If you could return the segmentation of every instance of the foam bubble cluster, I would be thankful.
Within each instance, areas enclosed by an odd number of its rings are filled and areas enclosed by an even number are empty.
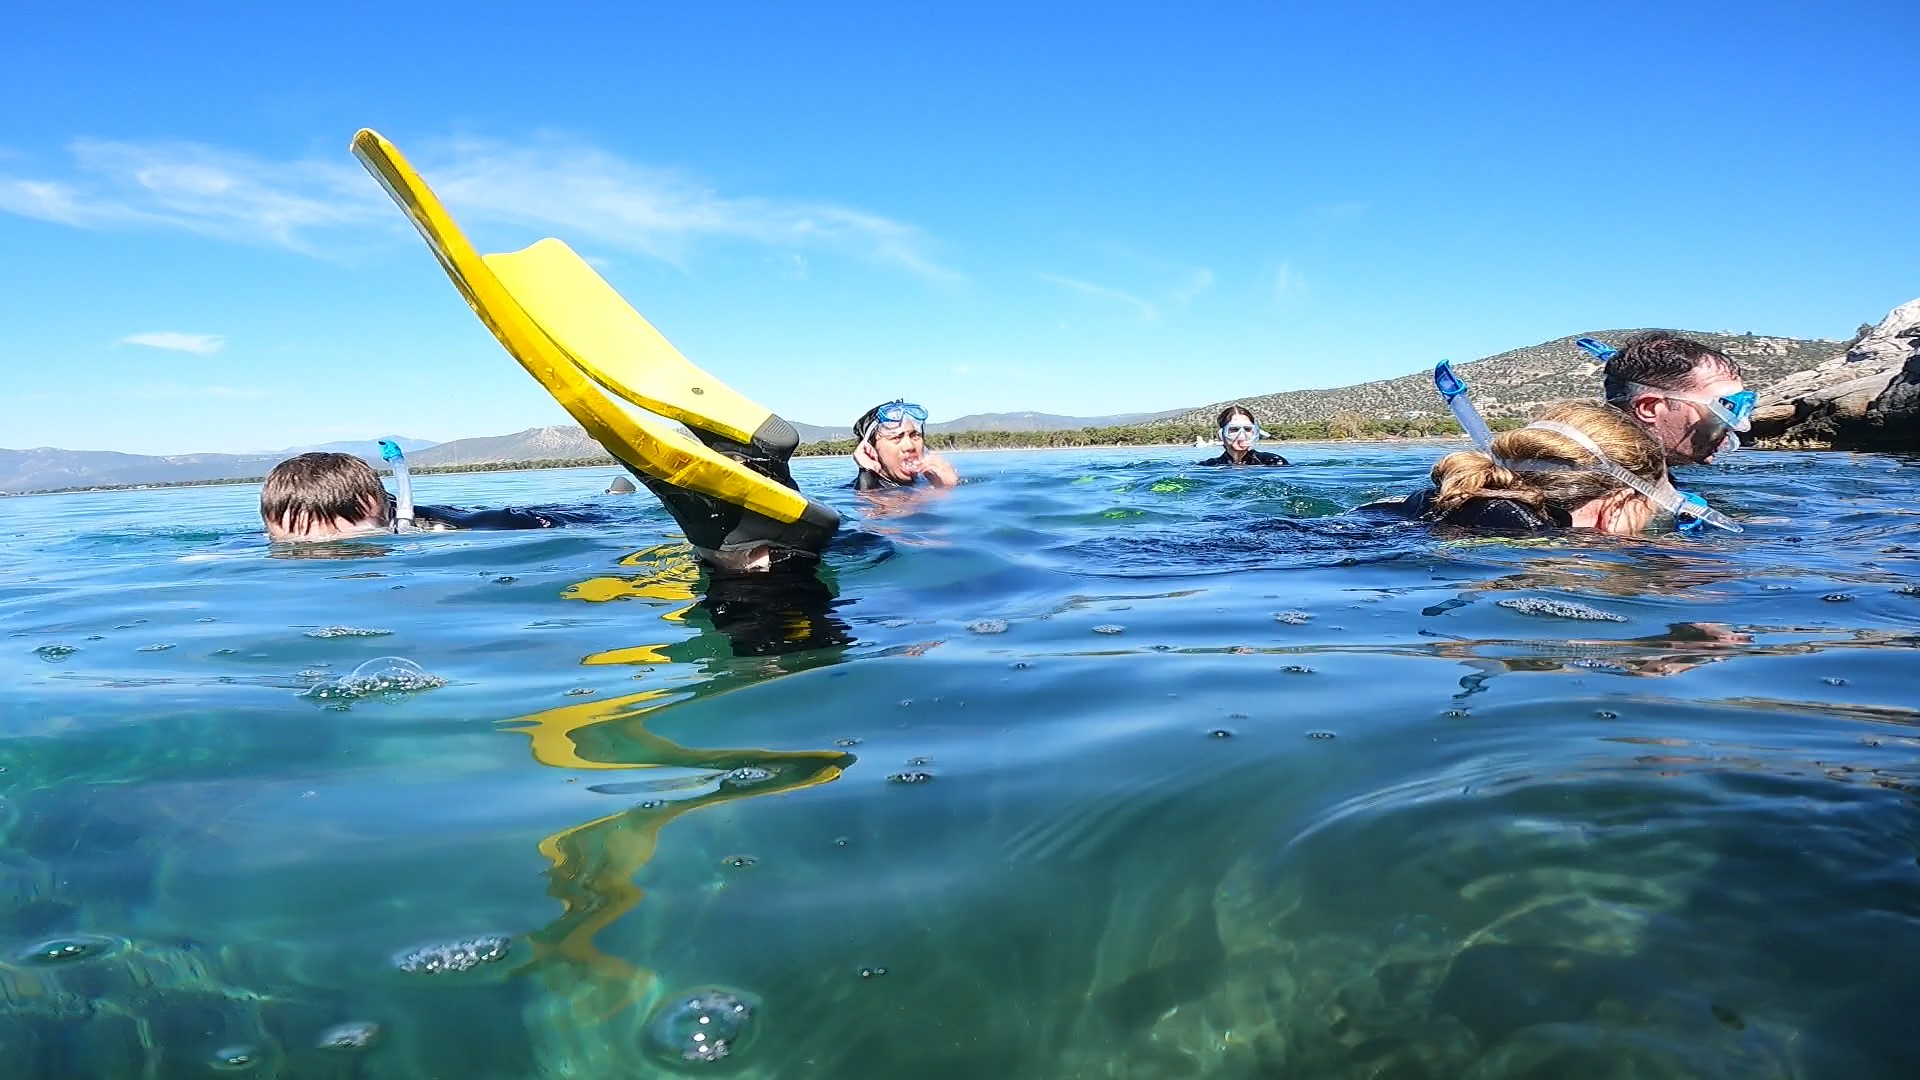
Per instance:
[[[427,672],[411,660],[396,655],[368,660],[350,674],[312,687],[301,695],[319,700],[354,699],[397,693],[406,693],[446,686],[446,680]]]
[[[75,934],[38,943],[23,950],[18,955],[18,960],[24,964],[34,966],[51,966],[107,956],[117,953],[126,943],[123,939],[91,934]]]
[[[992,618],[974,621],[967,625],[967,629],[972,633],[987,635],[1005,633],[1009,627],[1008,621],[1002,619]]]
[[[346,626],[327,626],[308,631],[305,636],[311,638],[326,639],[348,637],[375,637],[392,635],[393,631],[385,629],[352,627]]]
[[[742,1049],[754,1030],[756,1002],[744,993],[716,987],[710,987],[671,997],[661,1006],[647,1026],[645,1038],[648,1053],[668,1064],[709,1064],[728,1058]]]
[[[329,1028],[318,1037],[315,1044],[319,1049],[349,1051],[366,1050],[377,1038],[381,1027],[374,1021],[348,1021]]]
[[[497,962],[509,954],[512,939],[502,935],[484,935],[466,940],[421,947],[400,955],[394,963],[400,971],[411,974],[436,974],[466,972],[480,966]]]
[[[1628,622],[1626,617],[1575,602],[1531,597],[1501,599],[1496,605],[1525,614],[1585,621]]]
[[[51,663],[61,662],[79,651],[77,647],[65,644],[52,644],[39,647],[32,651],[42,660]]]

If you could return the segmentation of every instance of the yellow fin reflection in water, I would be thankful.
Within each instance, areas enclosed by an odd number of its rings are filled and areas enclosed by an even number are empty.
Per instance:
[[[676,696],[657,689],[605,701],[549,709],[501,725],[529,735],[537,761],[560,768],[629,769],[666,767],[707,771],[708,775],[688,783],[714,784],[714,790],[685,799],[655,800],[553,834],[540,841],[539,851],[549,864],[548,894],[561,903],[562,915],[528,937],[538,960],[551,957],[589,975],[589,981],[564,985],[565,1001],[554,1002],[573,1016],[606,1019],[651,995],[655,980],[650,970],[600,951],[593,938],[639,903],[645,892],[632,880],[657,851],[660,829],[679,816],[705,806],[793,791],[833,781],[855,760],[847,752],[688,748],[644,730],[645,719]],[[590,760],[582,755],[576,738],[582,731],[603,724],[618,724],[620,729],[596,745],[622,748],[616,760]],[[728,783],[728,773],[749,766],[768,774],[750,783]]]
[[[570,586],[561,593],[562,598],[596,603],[632,599],[692,603],[699,578],[699,569],[689,548],[683,545],[656,545],[628,554],[620,559],[618,565],[645,571],[633,576],[606,575],[588,579]],[[677,621],[684,619],[685,607],[665,614],[661,618]]]

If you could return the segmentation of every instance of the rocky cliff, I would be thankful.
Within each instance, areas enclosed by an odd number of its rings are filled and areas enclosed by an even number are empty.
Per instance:
[[[1906,452],[1920,452],[1920,298],[1897,307],[1839,357],[1774,382],[1760,392],[1751,435],[1765,446]]]

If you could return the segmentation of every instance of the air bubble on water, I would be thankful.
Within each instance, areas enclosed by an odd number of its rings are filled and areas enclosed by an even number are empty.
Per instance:
[[[350,674],[316,686],[304,692],[302,696],[320,700],[346,699],[350,700],[382,695],[414,692],[445,686],[447,680],[429,673],[412,661],[398,655],[374,658],[361,664]]]
[[[1215,728],[1208,732],[1210,737],[1216,739],[1225,739],[1232,738],[1235,734],[1232,730],[1224,728]]]
[[[1853,600],[1854,596],[1848,593],[1831,593],[1823,596],[1822,599],[1828,602],[1845,602]]]
[[[1117,624],[1103,624],[1094,627],[1093,632],[1101,634],[1106,634],[1110,635],[1123,633],[1126,629],[1122,626]]]
[[[859,737],[844,737],[834,740],[834,746],[841,748],[847,748],[858,745],[863,741]]]
[[[400,971],[411,974],[436,974],[466,972],[480,966],[495,963],[505,958],[511,950],[511,939],[504,935],[484,935],[474,938],[448,943],[422,946],[395,957],[395,965]]]
[[[51,663],[63,662],[70,656],[79,651],[77,647],[64,644],[51,644],[39,647],[32,651],[42,660]]]
[[[1281,669],[1284,673],[1295,674],[1313,674],[1315,669],[1309,666],[1295,664],[1285,666]]]
[[[1920,596],[1920,585],[1908,584],[1896,587],[1893,591],[1898,595],[1911,596]]]
[[[1306,733],[1307,738],[1315,740],[1332,740],[1337,737],[1335,732],[1326,730],[1314,730]]]
[[[29,947],[18,954],[19,963],[34,966],[50,966],[106,957],[118,952],[126,943],[122,939],[96,934],[75,934],[41,942]]]
[[[724,857],[722,862],[726,867],[734,869],[744,869],[757,865],[759,860],[757,856],[746,854],[738,854]]]
[[[166,643],[162,642],[140,647],[135,651],[142,652],[159,652],[171,650],[176,647],[176,643]]]
[[[306,632],[305,637],[323,639],[350,637],[370,637],[389,636],[394,632],[387,629],[353,627],[337,625],[317,628]]]
[[[982,619],[967,624],[967,629],[975,634],[989,635],[1005,633],[1010,626],[1005,619]]]
[[[889,776],[887,781],[898,784],[917,784],[932,780],[932,774],[924,771],[903,771]]]
[[[262,1059],[259,1048],[249,1045],[241,1044],[221,1048],[214,1051],[209,1063],[215,1070],[226,1072],[238,1072],[252,1069]]]
[[[861,978],[874,978],[884,976],[888,973],[888,969],[883,966],[867,966],[859,969],[859,974]]]
[[[708,987],[671,996],[657,1010],[646,1026],[644,1041],[649,1055],[662,1063],[677,1066],[712,1064],[741,1052],[751,1042],[759,1001],[744,992],[717,987]]]
[[[1825,677],[1822,681],[1828,685],[1837,687],[1847,685],[1847,680],[1843,677]]]
[[[776,774],[773,770],[764,767],[748,765],[735,768],[724,774],[720,780],[722,786],[730,787],[749,786],[773,779]]]
[[[1628,622],[1626,617],[1575,602],[1533,597],[1518,597],[1499,600],[1496,605],[1524,614],[1587,621]]]
[[[1274,613],[1274,619],[1278,622],[1290,625],[1304,625],[1314,617],[1309,613],[1301,611],[1290,610]]]
[[[366,1049],[377,1039],[381,1029],[378,1023],[370,1021],[349,1021],[329,1027],[317,1037],[315,1047],[326,1050],[355,1051]]]
[[[582,687],[577,687],[567,690],[565,696],[587,696],[591,695],[595,692],[592,688]]]

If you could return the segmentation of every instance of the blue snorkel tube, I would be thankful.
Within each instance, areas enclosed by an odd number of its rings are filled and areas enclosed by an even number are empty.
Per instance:
[[[414,508],[411,489],[409,469],[402,450],[394,440],[383,439],[378,442],[382,458],[391,466],[397,487],[394,520],[394,532],[413,526]]]
[[[1436,388],[1464,431],[1481,450],[1490,452],[1491,432],[1467,396],[1468,385],[1453,371],[1449,360],[1442,360],[1435,367],[1433,377]]]
[[[1618,350],[1608,344],[1589,337],[1582,337],[1575,340],[1575,345],[1592,356],[1597,363],[1605,365],[1617,354]]]

